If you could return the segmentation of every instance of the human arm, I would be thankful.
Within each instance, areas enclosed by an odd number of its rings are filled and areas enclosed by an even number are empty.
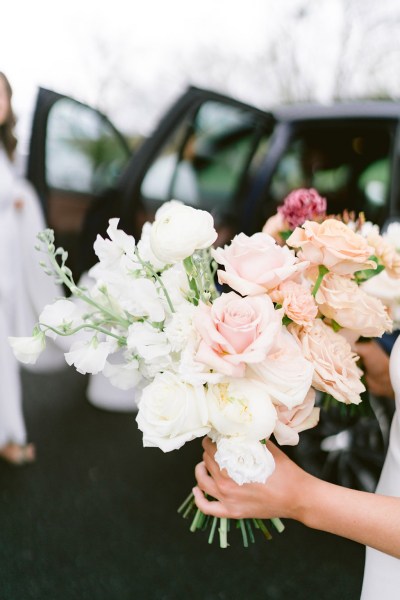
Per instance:
[[[376,341],[370,341],[355,344],[355,350],[362,360],[366,383],[370,392],[377,396],[394,397],[394,392],[391,384],[389,372],[389,356]]]
[[[309,527],[342,536],[400,558],[400,498],[377,495],[341,487],[321,480],[307,473],[299,467],[272,443],[267,441],[267,446],[274,456],[277,468],[265,484],[253,483],[240,486],[230,479],[225,471],[221,471],[214,458],[216,448],[209,438],[205,438],[203,442],[204,452],[203,461],[197,465],[195,471],[198,485],[194,490],[196,504],[203,513],[219,517],[236,518],[271,518],[278,517],[295,519]],[[217,499],[212,501],[206,499],[203,492]]]

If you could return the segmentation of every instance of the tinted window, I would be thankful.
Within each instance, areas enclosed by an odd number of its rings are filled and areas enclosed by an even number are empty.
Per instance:
[[[390,188],[391,151],[393,131],[390,124],[378,122],[365,122],[357,124],[338,123],[303,126],[299,128],[279,162],[273,176],[269,193],[273,208],[280,203],[289,192],[298,187],[315,187],[328,201],[328,212],[337,214],[346,209],[365,212],[366,218],[382,224],[387,214]]]
[[[258,149],[261,145],[265,154],[270,134],[253,111],[215,101],[206,101],[197,111],[193,118],[186,117],[162,149],[147,172],[141,187],[141,199],[150,218],[162,203],[174,198],[196,207],[210,211],[214,216],[217,225],[223,226],[230,225],[232,229],[225,235],[232,235],[239,227],[237,222],[242,188],[252,157],[256,155]]]
[[[90,108],[79,104],[69,99],[60,99],[51,109],[48,120],[46,146],[46,178],[49,186],[56,188],[94,194],[102,191],[114,183],[127,159],[126,150],[110,124],[96,111]]]

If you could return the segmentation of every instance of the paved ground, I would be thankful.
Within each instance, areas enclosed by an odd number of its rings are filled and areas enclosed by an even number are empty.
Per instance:
[[[157,449],[143,449],[133,415],[105,412],[92,407],[85,398],[86,380],[71,369],[47,376],[24,373],[25,409],[30,440],[37,444],[38,459],[35,465],[18,469],[0,463],[0,600],[179,600],[189,598],[196,600],[287,600],[359,600],[364,554],[364,549],[358,545],[331,535],[310,530],[288,520],[286,531],[269,542],[259,538],[251,548],[243,550],[239,537],[231,536],[231,548],[222,551],[217,545],[209,546],[203,533],[190,534],[187,523],[175,511],[193,484],[193,468],[201,454],[198,440],[187,445],[182,450],[165,455]]]

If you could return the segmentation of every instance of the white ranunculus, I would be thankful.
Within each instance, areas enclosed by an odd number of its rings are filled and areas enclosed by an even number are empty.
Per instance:
[[[70,365],[74,365],[77,371],[83,374],[89,373],[96,374],[103,371],[108,355],[116,350],[117,346],[116,341],[98,341],[97,336],[95,336],[89,341],[78,341],[73,344],[69,352],[65,353],[66,362]]]
[[[157,375],[151,383],[143,389],[140,401],[138,414],[136,419],[139,428],[143,433],[143,446],[157,447],[166,452],[180,448],[188,441],[204,435],[209,431],[207,410],[203,386],[193,386],[183,383],[179,377],[169,371]]]
[[[365,282],[362,285],[363,290],[368,294],[380,300],[389,310],[390,316],[394,323],[394,328],[396,329],[400,327],[400,280],[389,276],[386,270],[383,270],[377,275],[369,279]]]
[[[240,436],[249,440],[259,441],[270,436],[274,429],[277,418],[276,410],[268,393],[268,389],[260,382],[243,378],[227,378],[224,382],[208,386],[206,394],[209,413],[209,420],[212,427],[224,436]]]
[[[312,363],[305,359],[298,345],[292,335],[284,329],[281,332],[278,343],[273,352],[270,353],[263,362],[256,364],[250,366],[249,371],[260,381],[265,385],[273,401],[284,404],[289,410],[298,405],[302,404],[311,386],[314,370]]]
[[[183,259],[192,255],[195,250],[207,248],[213,244],[217,237],[217,233],[214,227],[213,219],[210,213],[189,206],[177,204],[174,204],[169,207],[165,208],[156,218],[152,226],[150,237],[150,242],[151,248],[156,257],[167,264],[173,264]]]
[[[147,221],[143,226],[140,239],[137,245],[138,252],[141,260],[149,262],[156,271],[160,271],[164,269],[166,265],[163,261],[159,260],[152,251],[150,243],[150,239],[152,224]]]
[[[46,346],[45,335],[42,331],[36,331],[32,337],[9,337],[8,340],[15,356],[19,361],[25,364],[35,364],[39,356]]]
[[[82,324],[82,319],[83,309],[74,302],[64,298],[56,301],[52,304],[45,306],[39,317],[39,322],[44,326],[52,327],[66,334],[70,333],[74,328]],[[50,338],[55,339],[57,338],[57,334],[49,328],[44,332]]]
[[[217,442],[217,451],[215,455],[215,459],[221,469],[225,469],[230,477],[239,485],[252,482],[265,483],[275,468],[275,461],[270,451],[261,442],[255,441],[250,441],[239,438],[230,438],[222,437]]]
[[[389,224],[388,228],[383,235],[384,240],[394,246],[399,253],[400,251],[400,223],[396,221]]]

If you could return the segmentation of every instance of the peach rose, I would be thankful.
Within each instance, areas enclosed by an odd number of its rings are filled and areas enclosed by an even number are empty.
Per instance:
[[[296,228],[287,241],[288,245],[295,248],[302,248],[298,255],[302,259],[316,265],[323,265],[328,269],[341,275],[350,275],[359,270],[376,268],[376,263],[368,258],[374,254],[374,248],[370,246],[364,238],[350,229],[347,225],[335,219],[327,219],[321,224],[311,221],[306,221],[301,228]]]
[[[254,363],[262,361],[271,347],[282,326],[282,311],[274,309],[273,303],[267,295],[243,298],[234,292],[229,292],[216,299],[212,306],[200,304],[194,318],[194,324],[202,339],[195,358],[220,373],[236,377],[243,377],[247,363]]]
[[[241,294],[254,296],[263,293],[276,287],[282,282],[295,276],[308,266],[308,262],[300,262],[289,248],[279,246],[272,237],[264,233],[256,233],[250,237],[241,233],[234,237],[230,245],[212,250],[212,255],[217,262],[225,267],[225,271],[218,270],[218,279],[221,284],[226,284]]]
[[[379,299],[370,295],[356,284],[356,282],[346,277],[342,277],[334,273],[328,273],[323,278],[315,298],[321,313],[325,316],[337,322],[340,326],[353,331],[366,337],[379,337],[392,330],[392,321],[389,316],[387,309]]]
[[[255,364],[249,365],[249,373],[264,384],[268,392],[274,403],[281,404],[290,409],[303,403],[312,383],[313,377],[313,364],[304,357],[302,352],[292,335],[284,328],[283,328],[276,344],[270,351],[267,356],[262,362]]]
[[[282,246],[284,242],[283,238],[280,236],[280,232],[289,230],[289,225],[282,215],[278,212],[267,220],[262,229],[262,232],[272,236],[277,243]]]
[[[286,315],[293,321],[298,324],[306,327],[310,325],[316,317],[318,313],[318,308],[312,295],[310,289],[300,284],[293,281],[286,281],[280,285],[277,289],[272,291],[270,295],[273,301],[281,304]]]
[[[290,332],[297,338],[305,358],[314,364],[313,386],[318,390],[325,392],[331,395],[337,400],[346,404],[357,404],[361,402],[360,394],[365,391],[365,387],[361,381],[362,370],[356,365],[359,358],[352,350],[350,345],[343,336],[335,332],[320,319],[316,319],[310,331],[293,324],[289,326]]]
[[[393,245],[383,238],[380,234],[373,230],[367,237],[367,241],[374,249],[376,255],[385,268],[389,276],[396,279],[400,279],[400,255],[397,251],[394,245]]]
[[[299,433],[316,426],[319,420],[320,409],[315,406],[315,390],[311,387],[303,403],[297,406],[292,409],[288,409],[285,405],[275,405],[277,413],[278,419],[275,425],[274,434],[277,442],[281,445],[297,445],[299,442]]]

